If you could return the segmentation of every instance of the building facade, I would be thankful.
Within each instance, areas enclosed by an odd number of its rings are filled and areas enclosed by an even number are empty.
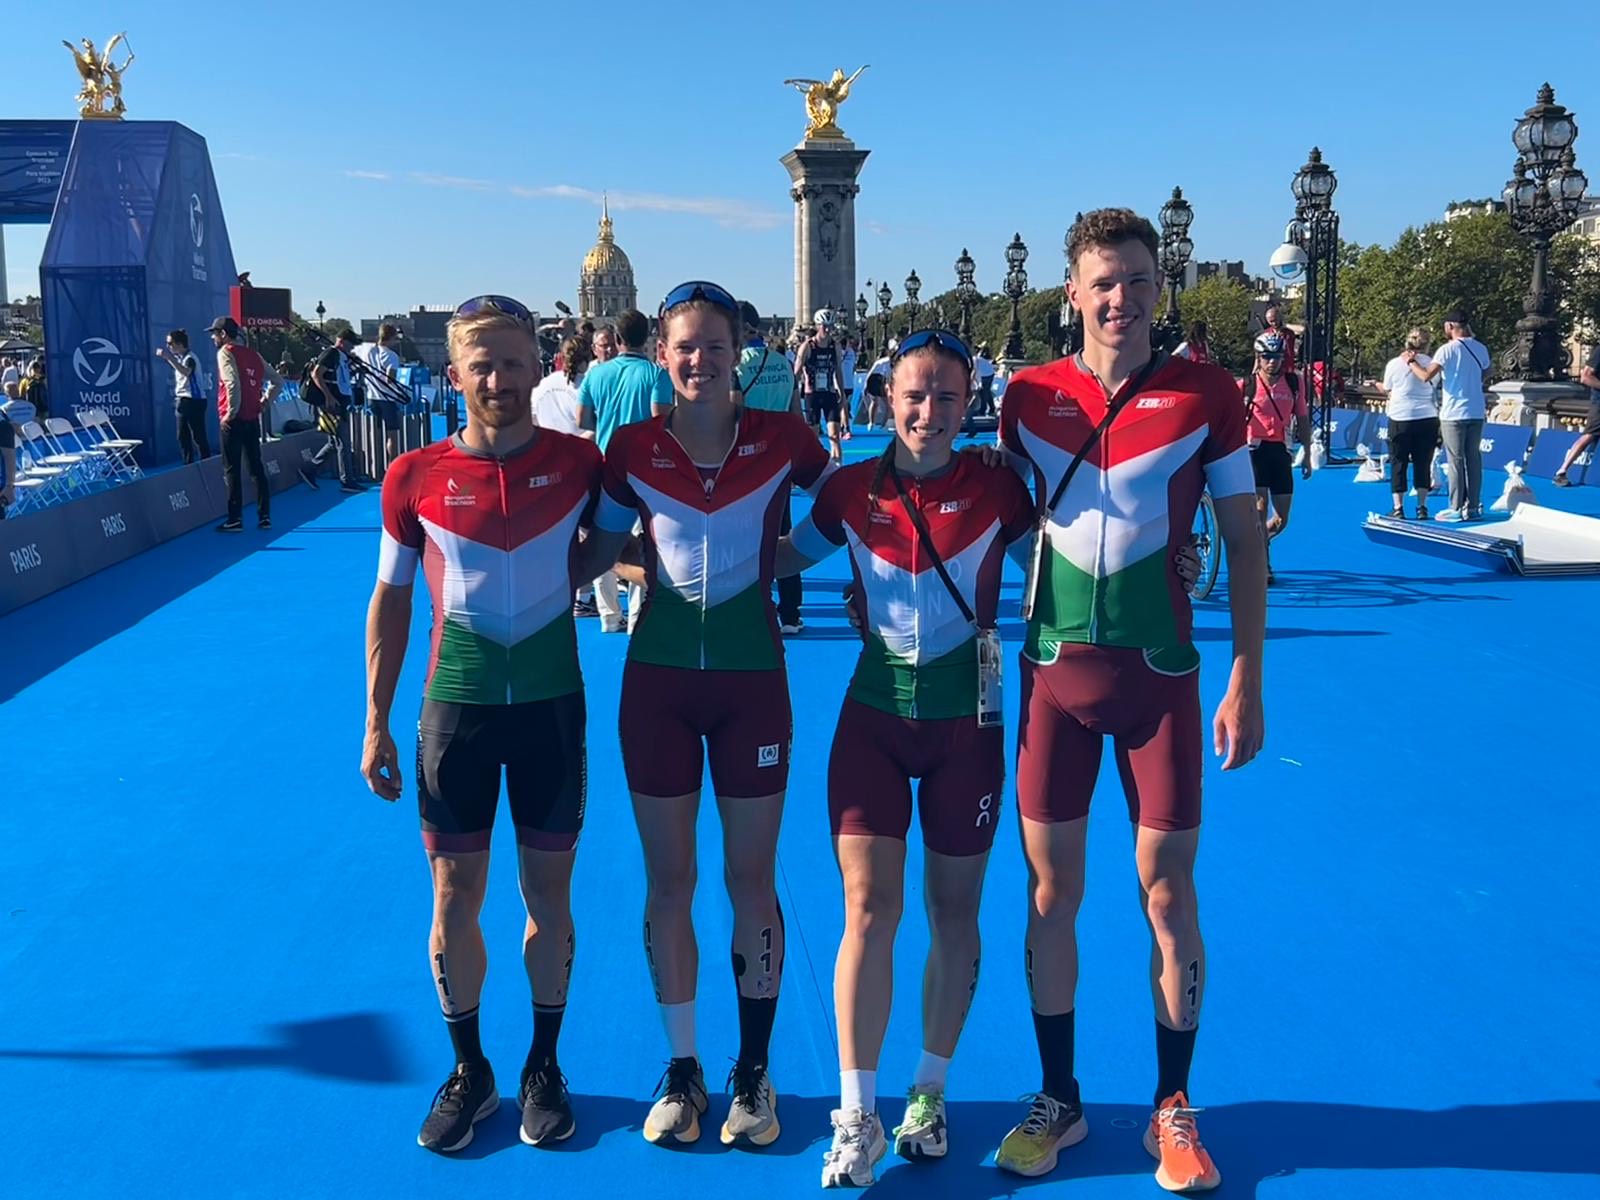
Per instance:
[[[608,203],[604,200],[598,240],[585,257],[581,268],[578,295],[579,318],[592,319],[614,318],[627,309],[637,309],[638,298],[633,269],[627,255],[615,242],[613,223],[609,216]]]

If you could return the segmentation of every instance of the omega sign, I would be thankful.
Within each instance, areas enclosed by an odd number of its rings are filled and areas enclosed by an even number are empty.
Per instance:
[[[188,207],[189,225],[192,240],[196,249],[202,248],[205,232],[205,216],[202,203],[198,194],[191,194]]]

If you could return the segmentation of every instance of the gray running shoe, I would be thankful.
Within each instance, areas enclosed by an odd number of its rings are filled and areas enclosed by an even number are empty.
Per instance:
[[[909,1092],[903,1121],[895,1129],[895,1151],[900,1157],[913,1161],[928,1158],[943,1158],[948,1151],[945,1101],[942,1090],[931,1088],[922,1091],[914,1087]]]
[[[644,1124],[643,1133],[646,1140],[656,1145],[691,1144],[700,1137],[699,1117],[706,1112],[709,1103],[701,1067],[695,1057],[672,1059],[657,1086],[658,1098],[652,1106]]]
[[[781,1134],[776,1112],[776,1095],[765,1067],[735,1062],[727,1084],[733,1095],[728,1116],[721,1129],[720,1140],[725,1145],[743,1144],[758,1147],[770,1145]]]
[[[823,1188],[870,1187],[875,1181],[874,1167],[886,1156],[888,1147],[881,1121],[876,1112],[868,1113],[858,1107],[847,1110],[834,1110],[831,1115],[833,1130],[832,1144],[825,1154],[820,1183]]]
[[[460,1064],[437,1092],[431,1109],[421,1128],[417,1141],[420,1146],[439,1153],[450,1153],[464,1148],[473,1140],[475,1124],[496,1112],[500,1103],[492,1070],[487,1063]]]

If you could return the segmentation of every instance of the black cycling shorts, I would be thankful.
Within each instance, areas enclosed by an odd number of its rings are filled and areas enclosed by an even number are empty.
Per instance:
[[[806,404],[808,419],[812,425],[828,422],[837,422],[840,415],[840,398],[838,393],[831,391],[813,391],[806,396]]]
[[[1267,490],[1271,495],[1291,495],[1294,490],[1294,477],[1292,457],[1286,444],[1282,442],[1263,442],[1249,451],[1257,490]]]
[[[463,853],[488,851],[501,788],[502,767],[518,844],[537,850],[566,851],[574,848],[581,830],[586,802],[586,712],[583,692],[521,704],[481,705],[424,701],[418,726],[417,777],[423,843],[430,852]]]

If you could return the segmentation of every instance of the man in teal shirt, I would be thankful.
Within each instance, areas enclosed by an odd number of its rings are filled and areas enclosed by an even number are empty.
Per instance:
[[[762,332],[761,318],[753,305],[746,300],[740,306],[746,342],[734,374],[734,402],[749,408],[802,415],[793,371],[781,345],[769,347]],[[779,630],[786,635],[799,634],[804,627],[801,615],[802,583],[799,575],[777,578]],[[780,536],[789,533],[792,527],[787,497],[781,511]]]
[[[593,366],[584,374],[578,392],[578,418],[581,429],[594,432],[597,444],[603,453],[616,429],[667,413],[673,406],[673,390],[667,372],[647,357],[643,348],[649,336],[649,322],[642,312],[631,308],[619,315],[614,326],[623,348],[616,357]],[[610,570],[594,581],[595,602],[604,632],[621,632],[624,628],[623,614],[618,602],[618,576]],[[630,583],[626,629],[631,632],[643,605],[643,587]]]
[[[736,401],[752,409],[792,412],[799,416],[801,410],[793,372],[781,347],[768,347],[761,330],[761,318],[752,303],[741,301],[741,313],[745,329],[746,342],[735,373]]]
[[[615,328],[623,346],[621,353],[609,361],[595,365],[584,376],[578,393],[579,419],[582,429],[595,431],[597,443],[602,451],[606,449],[613,433],[623,426],[664,414],[673,406],[673,392],[667,373],[644,354],[643,348],[649,335],[649,322],[641,312],[631,309],[618,316]]]

